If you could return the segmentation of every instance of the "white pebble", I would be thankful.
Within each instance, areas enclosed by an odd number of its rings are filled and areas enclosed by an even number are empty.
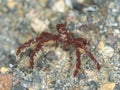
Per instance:
[[[61,55],[61,51],[56,51],[56,55],[59,56]]]
[[[115,29],[113,33],[114,35],[115,36],[120,37],[120,33],[119,29]]]
[[[52,9],[55,11],[61,12],[65,12],[65,5],[64,0],[59,0],[54,4]]]
[[[100,51],[99,49],[99,53],[100,53],[104,56],[111,58],[113,56],[114,50],[114,49],[108,46],[103,47]]]

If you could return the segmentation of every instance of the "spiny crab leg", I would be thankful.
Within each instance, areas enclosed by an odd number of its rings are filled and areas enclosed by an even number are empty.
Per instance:
[[[32,39],[31,39],[27,42],[20,46],[17,50],[16,55],[20,55],[18,54],[25,48],[30,46],[32,42],[33,43],[34,43],[38,41],[39,40],[39,36],[38,38]]]
[[[28,47],[32,44],[37,43],[35,42],[39,42],[39,40],[41,40],[43,38],[49,37],[53,36],[53,34],[46,32],[44,32],[40,34],[37,38],[33,39],[31,39],[27,42],[20,46],[17,50],[16,55],[20,55],[19,54],[24,48]]]
[[[54,37],[45,38],[41,39],[34,50],[30,56],[30,65],[32,68],[33,70],[34,62],[34,57],[36,54],[37,53],[38,53],[40,49],[41,49],[45,42],[47,42],[51,40],[56,41],[54,40],[55,36],[53,34],[52,36]]]
[[[81,62],[80,58],[81,54],[78,47],[77,49],[76,47],[76,52],[77,60],[76,58],[77,63],[76,64],[76,68],[74,72],[73,76],[76,77],[78,73],[81,66]]]
[[[100,65],[96,59],[94,57],[91,52],[86,49],[85,50],[86,53],[94,63],[97,64],[97,69],[100,70]]]
[[[38,51],[42,48],[42,44],[43,43],[39,42],[34,50],[30,56],[30,65],[33,70],[34,62],[34,57],[37,52],[40,52]]]

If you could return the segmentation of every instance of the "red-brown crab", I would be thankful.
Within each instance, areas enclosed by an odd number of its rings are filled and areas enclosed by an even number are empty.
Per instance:
[[[50,33],[46,32],[42,32],[39,36],[34,39],[31,39],[27,42],[26,42],[18,48],[16,54],[19,55],[19,54],[24,48],[28,47],[32,44],[37,43],[36,47],[35,48],[30,56],[30,65],[32,68],[33,70],[34,62],[34,57],[39,50],[41,49],[45,42],[47,42],[51,40],[55,41],[56,43],[55,42],[55,47],[57,48],[59,43],[63,43],[63,50],[67,49],[66,48],[66,46],[70,46],[70,45],[74,47],[76,51],[76,57],[77,55],[76,62],[77,60],[76,65],[76,69],[74,71],[73,75],[74,77],[78,75],[80,67],[81,67],[81,63],[80,56],[81,58],[81,53],[79,49],[79,48],[84,49],[85,52],[90,58],[97,66],[97,69],[100,70],[100,66],[99,64],[92,54],[88,49],[87,47],[88,43],[88,41],[86,39],[78,37],[79,38],[72,38],[69,34],[66,27],[66,23],[62,24],[64,23],[60,24],[57,24],[56,26],[56,30],[57,28],[58,34],[56,35],[54,35]]]

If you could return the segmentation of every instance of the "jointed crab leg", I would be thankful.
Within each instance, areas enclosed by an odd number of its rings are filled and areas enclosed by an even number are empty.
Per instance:
[[[33,44],[37,42],[39,42],[39,40],[40,40],[47,37],[53,37],[51,36],[55,37],[56,36],[52,34],[47,32],[42,32],[44,33],[41,33],[38,37],[34,39],[30,39],[29,41],[25,43],[17,49],[16,55],[20,55],[19,54],[24,48],[28,47],[32,44]]]
[[[29,47],[31,43],[34,43],[38,41],[39,39],[39,37],[38,37],[34,39],[31,39],[27,42],[25,43],[17,49],[16,55],[20,55],[19,54],[24,48]]]
[[[42,45],[42,44],[43,43],[39,42],[34,50],[30,56],[30,65],[33,70],[34,62],[34,57],[37,52],[41,49]]]
[[[90,57],[91,61],[92,59],[94,63],[97,64],[97,69],[100,70],[100,66],[98,62],[94,57],[91,52],[86,49],[85,50],[86,54]]]
[[[75,78],[78,73],[81,65],[81,61],[80,58],[81,54],[78,47],[77,49],[76,47],[76,52],[77,60],[76,58],[77,63],[76,64],[76,68],[73,75]]]
[[[39,53],[39,51],[42,47],[44,43],[50,41],[51,40],[55,41],[56,36],[52,35],[52,36],[48,38],[44,38],[40,40],[39,41],[39,42],[34,50],[30,56],[30,65],[32,68],[33,70],[34,62],[34,56],[35,56],[38,51]]]

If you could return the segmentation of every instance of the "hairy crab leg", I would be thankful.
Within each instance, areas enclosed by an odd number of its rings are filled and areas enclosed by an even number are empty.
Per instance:
[[[77,60],[76,58],[77,63],[76,64],[76,68],[73,75],[75,78],[77,76],[81,65],[81,62],[80,58],[81,54],[78,47],[77,49],[76,47],[76,52]]]
[[[19,54],[24,48],[28,47],[32,44],[37,43],[35,42],[39,42],[39,40],[41,40],[43,38],[54,36],[53,34],[46,32],[44,32],[40,34],[37,38],[31,39],[30,40],[26,42],[21,46],[17,49],[16,55],[20,55]]]
[[[43,43],[39,42],[34,50],[30,56],[30,65],[33,70],[34,62],[34,57],[37,52],[42,48],[42,44]]]
[[[39,42],[34,50],[30,56],[30,65],[33,70],[34,62],[34,56],[35,56],[38,51],[39,53],[39,51],[42,47],[44,43],[50,41],[50,40],[54,40],[55,41],[56,40],[56,36],[54,35],[52,35],[52,36],[48,38],[44,38],[40,40],[39,41]]]
[[[31,43],[34,43],[38,41],[39,40],[39,36],[38,38],[32,39],[30,39],[30,40],[26,42],[21,46],[17,49],[16,55],[20,55],[19,54],[24,48],[29,47]]]
[[[97,60],[96,60],[91,52],[85,49],[85,51],[87,54],[91,59],[91,61],[92,59],[94,63],[97,64],[97,69],[100,70],[100,65]]]

